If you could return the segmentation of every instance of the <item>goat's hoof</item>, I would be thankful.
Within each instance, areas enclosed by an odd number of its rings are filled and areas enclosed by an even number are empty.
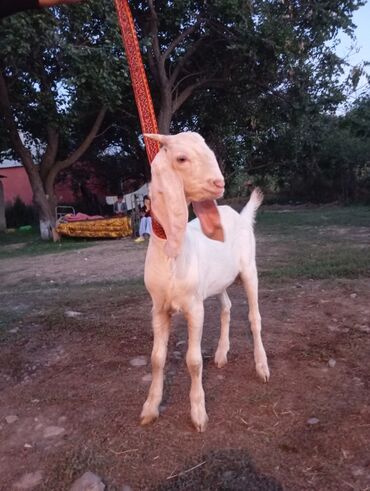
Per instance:
[[[153,423],[159,416],[159,411],[148,413],[143,411],[141,414],[140,419],[140,425],[143,426]]]
[[[215,357],[214,360],[215,364],[218,368],[222,368],[223,367],[227,364],[227,354],[226,354],[216,351]]]
[[[192,422],[197,432],[201,433],[205,431],[208,421],[208,417],[206,412],[204,411],[202,415],[198,414],[196,416],[192,414]]]
[[[268,366],[266,361],[266,363],[256,363],[256,370],[258,375],[262,380],[262,381],[266,383],[268,382],[270,378],[270,374]]]

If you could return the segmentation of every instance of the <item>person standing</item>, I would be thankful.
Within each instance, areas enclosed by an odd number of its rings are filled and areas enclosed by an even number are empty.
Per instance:
[[[113,210],[116,215],[127,215],[127,206],[124,197],[121,195],[119,195],[117,200],[114,204],[113,206]]]

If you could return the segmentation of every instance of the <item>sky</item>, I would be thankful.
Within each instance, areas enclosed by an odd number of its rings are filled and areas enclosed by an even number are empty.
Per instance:
[[[348,61],[352,66],[359,64],[363,61],[370,61],[370,1],[368,0],[366,4],[355,12],[353,17],[353,21],[356,26],[355,33],[356,40],[355,43],[356,49],[349,56]],[[342,33],[339,36],[340,42],[336,51],[339,56],[344,57],[347,55],[354,43],[346,34]],[[362,86],[366,80],[362,78]],[[370,73],[370,67],[366,70]]]
[[[355,63],[364,60],[370,60],[370,0],[365,5],[356,11],[353,17],[353,21],[356,26],[355,35],[357,39],[356,43],[359,49],[358,53],[353,55],[352,59]],[[339,55],[345,55],[352,43],[352,40],[346,35],[343,33],[339,36],[342,44],[338,47],[337,51]]]

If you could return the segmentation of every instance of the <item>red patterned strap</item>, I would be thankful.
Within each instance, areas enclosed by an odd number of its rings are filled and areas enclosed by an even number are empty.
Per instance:
[[[152,214],[152,230],[153,232],[157,237],[161,239],[165,239],[167,238],[164,230],[162,226]]]
[[[134,23],[132,16],[127,0],[115,0],[123,41],[129,66],[132,84],[143,133],[159,133],[152,100],[146,75],[141,55],[138,41]],[[150,164],[159,150],[159,143],[149,138],[144,138],[147,153]]]
[[[152,100],[138,42],[137,36],[133,19],[127,0],[115,0],[123,41],[129,66],[132,84],[137,108],[143,133],[158,133],[158,128]],[[149,138],[144,138],[149,161],[150,165],[159,150],[159,143]],[[166,235],[164,229],[156,219],[152,216],[152,229],[155,235],[162,239],[166,239]]]

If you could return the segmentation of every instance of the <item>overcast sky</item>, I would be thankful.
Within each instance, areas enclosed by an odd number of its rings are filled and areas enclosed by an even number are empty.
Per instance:
[[[356,40],[355,45],[357,49],[350,54],[348,61],[352,66],[359,64],[363,61],[370,61],[370,1],[368,0],[366,4],[355,12],[353,19],[354,24],[357,26],[355,32]],[[351,47],[354,43],[348,36],[343,33],[339,36],[341,42],[336,49],[339,56],[344,57],[347,55]],[[364,85],[365,81],[363,78],[362,82],[362,86]],[[368,67],[367,72],[370,73],[370,67]],[[369,85],[367,88],[367,92],[369,92]]]
[[[370,61],[370,3],[368,0],[366,4],[356,11],[353,17],[353,22],[357,27],[355,33],[357,40],[357,45],[359,49],[358,53],[353,55],[352,59],[354,64],[359,62],[362,60],[366,60]],[[340,35],[341,42],[341,46],[338,46],[338,54],[343,55],[347,52],[352,43],[350,38],[344,34]]]

